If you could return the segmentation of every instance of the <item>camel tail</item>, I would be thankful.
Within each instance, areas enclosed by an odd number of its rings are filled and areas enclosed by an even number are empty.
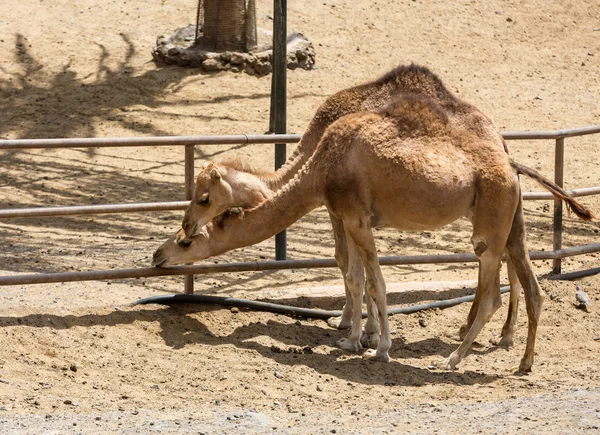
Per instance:
[[[588,221],[595,219],[595,217],[592,212],[577,201],[572,197],[562,188],[555,183],[545,177],[535,170],[524,165],[518,163],[510,159],[511,166],[516,170],[518,174],[523,174],[533,179],[550,192],[556,197],[564,201],[570,210],[583,220]]]

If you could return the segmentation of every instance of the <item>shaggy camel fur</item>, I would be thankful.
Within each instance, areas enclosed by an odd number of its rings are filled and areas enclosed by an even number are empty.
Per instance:
[[[499,146],[506,147],[491,120],[473,106],[456,98],[428,68],[413,65],[397,67],[376,81],[341,91],[328,98],[315,115],[294,154],[282,168],[275,172],[255,171],[238,161],[218,163],[208,162],[197,178],[194,196],[187,209],[182,224],[182,229],[178,234],[178,240],[189,239],[208,222],[224,213],[242,215],[245,210],[256,206],[273,195],[311,156],[326,127],[343,115],[362,110],[383,106],[399,95],[409,93],[429,96],[436,99],[448,114],[449,119],[455,126],[469,130],[484,139],[496,140]],[[508,346],[512,345],[520,292],[520,286],[513,267],[508,261],[509,279],[511,286],[511,295],[507,319],[500,338],[495,344]],[[345,280],[347,273],[347,250],[344,230],[338,219],[331,215],[336,250],[335,255]],[[376,322],[376,308],[367,296],[369,316],[362,341],[365,346],[376,347],[377,332],[379,328]],[[350,327],[353,303],[345,281],[346,299],[342,317],[330,320],[330,325],[341,329]],[[561,196],[560,188],[531,169],[511,162],[516,169],[536,179],[555,194]],[[469,324],[462,326],[459,334],[462,340]],[[477,300],[468,321],[471,321],[476,310]]]
[[[454,369],[467,352],[480,330],[500,306],[499,275],[502,254],[505,250],[525,291],[529,324],[526,351],[520,365],[520,371],[529,371],[533,363],[535,338],[543,297],[528,256],[517,171],[511,165],[505,150],[494,140],[487,140],[454,124],[438,100],[423,95],[405,94],[385,108],[344,116],[329,127],[315,152],[290,183],[258,206],[245,212],[243,218],[228,217],[206,224],[194,237],[177,242],[173,236],[154,253],[153,264],[160,267],[191,262],[215,256],[235,248],[255,244],[278,233],[312,210],[324,205],[341,224],[346,236],[348,260],[346,281],[353,301],[352,325],[349,337],[338,341],[338,346],[349,351],[361,350],[361,303],[366,271],[366,289],[375,302],[380,330],[377,350],[366,354],[368,358],[388,362],[391,342],[386,308],[385,283],[379,266],[372,228],[391,227],[409,231],[433,230],[467,215],[473,225],[472,243],[479,259],[478,302],[463,341],[440,367]]]

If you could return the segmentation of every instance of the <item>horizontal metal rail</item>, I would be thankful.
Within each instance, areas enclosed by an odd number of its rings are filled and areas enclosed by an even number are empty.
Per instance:
[[[294,134],[262,135],[245,135],[204,136],[172,136],[115,138],[68,138],[46,139],[26,139],[0,140],[0,150],[37,149],[70,148],[124,147],[153,146],[204,145],[264,144],[279,143],[298,143],[302,135]],[[570,129],[549,131],[501,132],[502,136],[507,140],[556,139],[600,133],[600,125]]]
[[[305,268],[337,267],[335,259],[316,259],[311,260],[253,262],[216,265],[190,265],[167,268],[147,268],[74,272],[4,276],[0,276],[0,286],[58,282],[136,278],[161,276],[184,275],[190,279],[195,274]],[[193,165],[188,156],[194,145],[216,145],[294,143],[299,142],[301,135],[250,135],[117,138],[47,139],[0,140],[0,150],[115,147],[148,146],[186,146],[186,191],[190,189],[193,182],[193,172],[187,170],[188,166]],[[187,208],[188,201],[175,201],[171,202],[117,204],[9,209],[0,210],[0,218],[56,216],[64,215],[113,213],[147,211],[179,210]],[[503,137],[508,140],[553,139],[562,145],[562,138],[600,133],[600,125],[557,131],[502,132]],[[477,257],[472,254],[454,254],[392,257],[380,257],[380,264],[385,265],[472,262],[477,262]],[[565,257],[600,251],[600,244],[594,244],[562,249],[555,244],[554,251],[537,251],[529,253],[532,260],[550,259],[557,261]],[[600,193],[600,186],[568,190],[573,197],[591,195]],[[524,200],[553,199],[552,194],[545,192],[524,192]]]
[[[178,210],[185,210],[189,204],[189,201],[173,201],[169,202],[143,203],[112,204],[79,206],[43,207],[11,209],[0,209],[0,218],[13,218],[58,216],[77,215],[102,214],[132,212],[148,212]],[[600,194],[600,186],[593,187],[567,190],[567,193],[573,197],[579,197]],[[550,193],[541,191],[539,192],[523,192],[523,196],[524,200],[550,200],[555,197]]]
[[[107,280],[182,275],[186,275],[277,270],[321,268],[330,268],[337,267],[336,259],[330,259],[317,259],[231,263],[221,264],[206,264],[179,266],[163,268],[149,267],[151,268],[119,269],[95,271],[47,273],[5,276],[0,276],[0,286],[99,280]],[[400,265],[457,263],[478,262],[478,257],[473,254],[448,254],[444,255],[394,256],[379,258],[380,264],[386,266]],[[600,252],[600,243],[561,249],[557,251],[530,251],[530,259],[535,260],[543,260],[563,258],[587,253]]]
[[[600,186],[591,187],[571,189],[565,191],[572,197],[579,197],[600,194]],[[523,200],[549,200],[554,199],[554,195],[550,192],[538,191],[532,192],[523,192]]]
[[[577,128],[552,131],[539,131],[517,132],[501,132],[502,136],[507,140],[527,140],[550,139],[558,139],[600,133],[600,125],[593,126],[589,126]]]
[[[137,212],[149,212],[175,210],[184,210],[189,206],[189,201],[171,201],[169,202],[142,203],[108,204],[100,205],[78,206],[45,207],[31,208],[7,209],[0,209],[0,218],[11,218],[59,216],[76,215],[103,214],[114,213]]]
[[[37,149],[72,148],[124,147],[157,146],[200,145],[272,144],[277,143],[298,143],[302,136],[295,134],[282,134],[280,135],[234,135],[212,136],[173,136],[151,137],[109,138],[70,138],[48,139],[30,139],[0,140],[0,150]]]

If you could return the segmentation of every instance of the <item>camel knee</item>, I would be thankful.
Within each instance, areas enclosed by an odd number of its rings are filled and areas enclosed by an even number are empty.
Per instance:
[[[471,238],[471,242],[472,242],[475,254],[479,257],[480,257],[487,251],[488,247],[488,245],[484,238],[476,234],[474,234]]]
[[[359,271],[355,269],[350,269],[346,274],[346,283],[351,293],[354,294],[358,291],[359,293],[364,285],[364,277]]]

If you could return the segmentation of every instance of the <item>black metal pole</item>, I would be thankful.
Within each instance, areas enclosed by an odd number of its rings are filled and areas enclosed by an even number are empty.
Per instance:
[[[286,133],[286,79],[287,57],[286,43],[287,35],[287,0],[274,0],[274,20],[273,43],[273,59],[272,63],[273,67],[272,82],[271,107],[271,126],[275,134]],[[287,256],[287,249],[286,232],[285,230],[275,236],[276,260],[286,260]],[[275,144],[275,169],[279,168],[285,163],[286,157],[286,144]]]
[[[195,169],[194,165],[195,161],[194,149],[194,145],[185,145],[185,199],[189,200],[193,199],[195,178]],[[184,293],[189,295],[194,293],[194,274],[187,274],[184,279]]]

